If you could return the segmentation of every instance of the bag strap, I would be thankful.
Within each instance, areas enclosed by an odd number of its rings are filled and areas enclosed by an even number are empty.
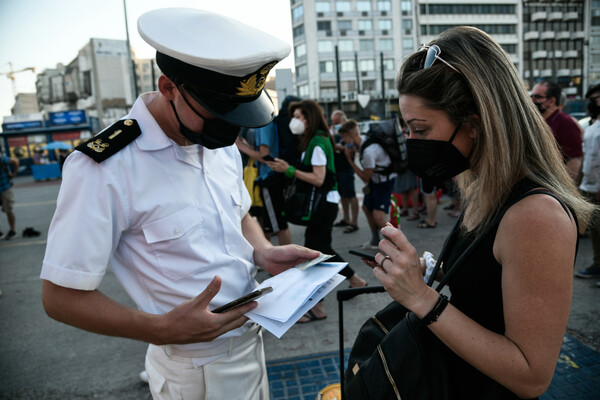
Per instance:
[[[472,251],[500,221],[509,208],[526,197],[536,194],[545,194],[554,197],[561,205],[571,219],[571,215],[568,209],[561,199],[547,189],[535,189],[522,194],[510,201],[501,209],[492,222],[486,228],[482,234],[478,235],[475,239],[463,252],[456,261],[450,268],[436,288],[439,293],[447,283],[457,268]],[[434,280],[440,269],[447,251],[449,244],[459,228],[463,218],[462,212],[452,231],[452,233],[446,240],[443,246],[440,256],[437,261],[428,283],[429,287],[433,285]],[[574,218],[578,231],[579,225],[576,217]],[[577,238],[576,255],[579,243]]]

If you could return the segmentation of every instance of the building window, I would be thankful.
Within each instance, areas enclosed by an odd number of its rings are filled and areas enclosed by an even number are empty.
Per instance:
[[[293,9],[292,10],[292,19],[295,20],[301,18],[303,15],[303,5],[301,5]]]
[[[368,19],[360,19],[362,20],[358,20],[358,30],[367,31],[371,31],[373,28],[373,24],[372,20]]]
[[[382,51],[393,51],[393,39],[383,38],[385,39],[379,39],[379,50]]]
[[[412,19],[403,19],[402,22],[402,27],[403,31],[407,34],[411,34],[413,27],[413,23]]]
[[[332,52],[334,51],[333,42],[330,40],[319,40],[318,43],[318,52],[321,53],[328,52]]]
[[[389,71],[391,71],[395,70],[394,64],[394,60],[392,59],[384,59],[383,64],[384,70]]]
[[[362,51],[373,51],[374,49],[374,40],[372,39],[365,39],[359,41],[359,50]]]
[[[404,38],[403,41],[403,49],[406,50],[413,50],[414,48],[414,46],[413,39],[409,38]]]
[[[356,83],[353,79],[352,81],[345,81],[341,82],[341,88],[342,92],[352,92],[356,91]]]
[[[331,31],[331,21],[317,21],[317,30],[322,31]]]
[[[354,51],[353,41],[351,40],[339,40],[338,43],[338,50],[341,52],[350,52]]]
[[[296,58],[300,58],[306,55],[306,44],[299,44],[299,45],[295,47],[295,56]]]
[[[370,91],[375,91],[376,89],[375,84],[375,80],[364,80],[362,81],[363,91],[367,92]]]
[[[363,12],[364,11],[371,11],[371,1],[360,0],[356,2],[356,7],[357,11]]]
[[[378,0],[377,3],[377,10],[380,11],[391,11],[391,1],[389,0]]]
[[[305,34],[304,24],[302,24],[294,28],[293,29],[293,34],[294,38],[300,37],[301,36]]]
[[[375,63],[374,59],[362,59],[364,60],[359,60],[359,70],[363,72],[375,71]]]
[[[391,31],[392,29],[392,20],[390,19],[380,19],[378,22],[379,31],[380,30],[384,30]]]
[[[410,0],[402,0],[401,3],[401,15],[405,16],[409,16],[412,15],[412,1]]]
[[[301,85],[299,86],[298,87],[298,96],[301,97],[305,97],[303,98],[309,97],[309,90],[308,85]]]
[[[307,65],[305,64],[296,67],[296,74],[299,79],[301,78],[305,78],[308,76],[308,72]]]
[[[323,12],[323,13],[332,11],[331,10],[331,6],[329,1],[317,1],[315,5],[316,12]]]
[[[341,31],[347,31],[352,30],[352,21],[350,20],[340,20],[336,23],[338,24],[338,29]]]
[[[516,54],[517,50],[517,45],[515,44],[501,44],[502,47],[507,53],[512,54]]]
[[[342,60],[340,63],[340,68],[341,72],[354,72],[355,70],[355,64],[354,60]]]
[[[351,11],[351,2],[346,0],[340,1],[341,0],[337,0],[336,3],[335,7],[337,12],[346,12]]]
[[[334,71],[334,62],[332,61],[321,61],[320,64],[320,73],[333,73]]]

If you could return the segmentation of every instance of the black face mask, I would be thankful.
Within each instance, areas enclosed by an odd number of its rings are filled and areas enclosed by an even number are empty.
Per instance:
[[[587,110],[591,117],[593,118],[597,117],[600,113],[600,105],[599,107],[597,103],[595,100],[593,101],[588,102],[587,106]]]
[[[470,166],[468,159],[451,143],[462,125],[458,125],[453,133],[449,141],[414,139],[407,139],[408,161],[408,169],[412,170],[415,174],[424,180],[436,186],[441,186],[444,181],[450,179],[468,169]]]
[[[195,144],[198,144],[209,149],[215,149],[229,146],[235,143],[235,141],[240,132],[240,128],[218,119],[207,119],[198,113],[191,105],[180,90],[180,92],[185,102],[194,113],[204,120],[203,128],[201,133],[195,133],[184,125],[181,121],[175,108],[173,101],[169,101],[179,124],[179,131],[186,139]]]
[[[547,108],[542,105],[544,104],[540,102],[536,102],[534,103],[539,112],[543,115]]]

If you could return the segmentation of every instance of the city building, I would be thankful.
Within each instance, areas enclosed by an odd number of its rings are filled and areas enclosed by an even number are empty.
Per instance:
[[[128,55],[126,41],[118,40],[92,38],[79,52],[76,58],[66,66],[58,64],[56,69],[48,69],[39,74],[36,83],[38,102],[44,112],[78,109],[86,110],[90,116],[99,118],[101,128],[121,117],[127,113],[135,98],[132,86],[132,65]]]
[[[157,88],[157,80],[161,73],[154,59],[136,59],[134,60],[136,68],[135,73],[136,71],[137,90],[139,94],[146,92],[159,90]]]
[[[461,25],[475,26],[490,34],[507,51],[527,86],[531,87],[541,79],[554,79],[563,87],[568,99],[581,98],[588,86],[600,80],[600,0],[495,0],[491,1],[407,0],[291,0],[290,4],[293,34],[295,63],[295,91],[298,96],[318,100],[328,114],[341,105],[348,115],[360,119],[377,117],[390,118],[397,110],[396,73],[406,57],[447,29]]]
[[[523,0],[523,76],[529,87],[533,87],[538,80],[551,79],[559,83],[568,99],[573,98],[581,98],[587,89],[584,83],[584,56],[588,41],[585,29],[584,12],[585,0],[557,1]]]
[[[36,93],[18,93],[15,98],[15,103],[11,110],[11,115],[18,115],[38,113],[39,109],[37,101],[37,97]]]

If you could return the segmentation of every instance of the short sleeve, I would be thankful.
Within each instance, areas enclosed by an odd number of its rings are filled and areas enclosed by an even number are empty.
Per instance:
[[[47,245],[40,278],[48,280],[57,285],[82,290],[93,290],[98,287],[105,273],[110,258],[114,251],[127,224],[127,218],[122,199],[122,191],[117,182],[101,165],[81,153],[75,152],[66,161],[63,170],[63,178],[57,202],[57,207],[49,229]]]

